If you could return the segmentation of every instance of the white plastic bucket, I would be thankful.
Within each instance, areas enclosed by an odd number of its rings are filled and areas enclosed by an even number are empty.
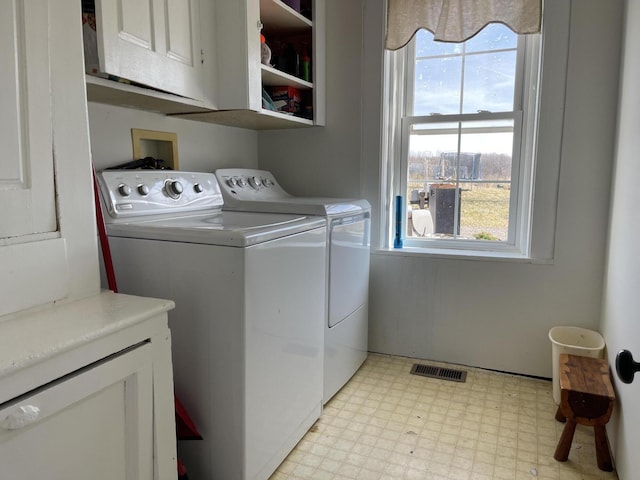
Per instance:
[[[569,326],[557,326],[550,329],[549,334],[549,338],[552,344],[553,397],[556,404],[560,404],[559,365],[559,355],[563,353],[596,358],[601,358],[604,352],[605,342],[601,334],[595,331],[579,327]]]

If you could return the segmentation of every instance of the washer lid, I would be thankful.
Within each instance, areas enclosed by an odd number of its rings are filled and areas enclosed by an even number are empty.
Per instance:
[[[325,218],[319,217],[243,212],[220,212],[216,210],[204,214],[156,218],[137,218],[132,222],[112,223],[107,225],[108,236],[191,243],[238,247],[245,247],[326,226]]]

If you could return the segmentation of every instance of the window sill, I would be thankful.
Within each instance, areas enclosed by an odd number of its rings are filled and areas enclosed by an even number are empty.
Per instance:
[[[482,261],[491,262],[526,263],[531,264],[554,264],[552,259],[533,258],[514,252],[502,252],[461,250],[453,249],[404,247],[399,249],[391,248],[380,248],[371,252],[375,255],[392,256],[425,257],[452,260]]]

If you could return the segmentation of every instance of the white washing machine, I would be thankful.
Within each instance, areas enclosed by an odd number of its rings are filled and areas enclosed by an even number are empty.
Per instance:
[[[323,355],[323,314],[325,293],[326,231],[324,218],[297,215],[221,212],[222,198],[215,175],[161,170],[102,171],[98,178],[103,198],[109,213],[105,218],[119,290],[124,293],[171,299],[176,302],[176,308],[169,314],[176,393],[189,412],[204,439],[179,442],[178,450],[193,479],[266,480],[319,417],[322,409]]]
[[[325,336],[323,403],[327,402],[351,377],[366,359],[368,340],[368,295],[370,251],[370,205],[366,200],[310,197],[296,197],[288,194],[269,171],[250,169],[218,169],[216,173],[224,199],[224,209],[232,211],[285,213],[322,216],[327,222],[327,296],[324,326]]]

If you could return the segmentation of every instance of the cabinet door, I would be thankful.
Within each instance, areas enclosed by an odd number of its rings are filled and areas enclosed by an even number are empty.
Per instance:
[[[41,390],[0,406],[0,477],[15,480],[29,480],[41,478],[73,480],[111,480],[115,479],[142,480],[153,478],[152,369],[150,343],[80,371],[52,383]]]
[[[101,71],[165,91],[196,99],[202,99],[202,76],[200,54],[199,19],[199,7],[198,0],[152,0],[143,2],[130,0],[97,0],[96,5],[96,16],[100,65]]]
[[[0,143],[2,150],[0,163],[0,238],[55,232],[57,230],[54,193],[52,138],[50,119],[51,113],[49,63],[47,31],[47,15],[37,10],[41,7],[33,2],[23,2],[14,0],[0,3],[0,68],[3,73],[1,77],[0,102],[2,113],[0,120]]]

